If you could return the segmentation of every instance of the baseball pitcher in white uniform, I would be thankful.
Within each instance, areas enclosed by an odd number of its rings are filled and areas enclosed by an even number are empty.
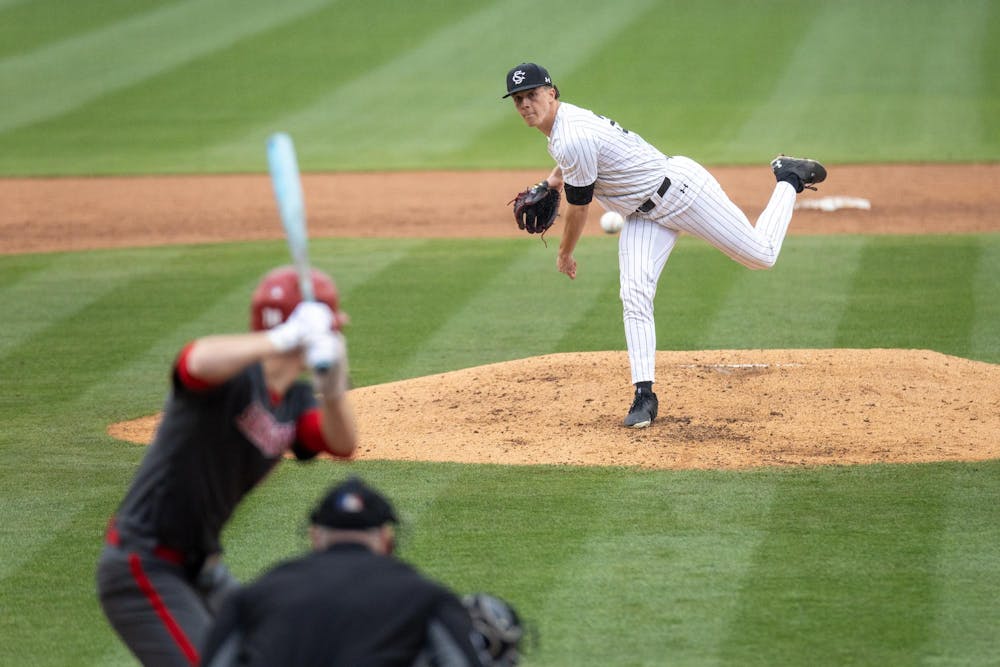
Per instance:
[[[574,280],[578,269],[573,253],[588,218],[588,208],[595,197],[604,209],[621,214],[626,221],[619,237],[620,293],[626,342],[635,394],[623,426],[634,428],[648,427],[657,417],[658,400],[654,392],[656,340],[654,300],[659,278],[679,235],[686,232],[706,241],[750,269],[766,269],[775,265],[792,216],[796,194],[826,179],[826,169],[816,160],[778,156],[770,164],[777,181],[769,202],[754,224],[726,195],[717,180],[702,166],[686,156],[667,156],[634,133],[608,118],[560,100],[560,93],[546,69],[534,63],[523,63],[511,69],[506,76],[507,95],[527,125],[539,129],[548,139],[548,152],[557,164],[545,180],[534,187],[565,192],[565,227],[558,250],[557,269]]]

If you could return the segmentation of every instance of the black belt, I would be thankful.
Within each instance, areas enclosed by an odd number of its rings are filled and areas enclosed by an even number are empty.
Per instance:
[[[146,546],[151,546],[151,550],[154,555],[161,559],[177,565],[185,565],[187,560],[182,552],[172,548],[160,545],[143,545]],[[134,545],[127,538],[123,538],[118,531],[114,516],[109,522],[105,537],[107,544],[117,547],[128,549]]]
[[[649,198],[637,208],[637,212],[647,213],[653,209],[656,205],[652,198]],[[671,184],[670,178],[666,176],[658,189],[656,194],[662,198],[669,188]]]

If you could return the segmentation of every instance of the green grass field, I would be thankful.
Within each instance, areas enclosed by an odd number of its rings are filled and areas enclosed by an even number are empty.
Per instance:
[[[295,135],[303,168],[327,170],[522,167],[548,163],[540,137],[526,131],[502,93],[505,71],[524,59],[545,63],[567,99],[592,108],[637,131],[668,153],[692,155],[708,163],[762,163],[778,152],[823,156],[830,163],[931,160],[996,160],[1000,154],[1000,4],[994,1],[842,0],[804,8],[794,0],[673,2],[649,0],[550,0],[542,5],[529,0],[324,1],[216,0],[107,0],[73,3],[56,0],[2,0],[0,8],[0,174],[64,174],[262,171],[262,137],[279,128]]]
[[[0,176],[265,171],[264,138],[274,129],[292,132],[305,170],[543,167],[549,163],[540,136],[527,131],[501,96],[505,70],[523,59],[546,63],[568,100],[598,109],[671,152],[690,154],[709,164],[761,163],[779,151],[820,156],[829,164],[885,161],[998,161],[1000,155],[1000,6],[999,2],[837,2],[808,7],[784,1],[679,3],[646,1],[399,2],[220,0],[0,1]],[[537,629],[540,640],[525,665],[992,665],[1000,652],[1000,462],[701,472],[323,461],[310,465],[284,464],[240,509],[224,536],[229,566],[244,579],[305,548],[303,519],[320,492],[349,472],[362,474],[394,498],[404,517],[401,555],[458,590],[487,589],[512,600]],[[154,413],[162,406],[170,361],[183,342],[203,333],[244,329],[250,290],[265,269],[288,260],[282,242],[0,256],[0,643],[0,665],[132,665],[133,661],[105,623],[94,596],[93,572],[104,529],[144,451],[105,435],[107,423]],[[659,338],[664,349],[881,347],[922,348],[1000,364],[1000,234],[905,237],[790,237],[773,272],[748,272],[703,243],[684,238],[670,261],[657,296]],[[349,336],[353,381],[361,386],[551,352],[623,349],[615,248],[606,237],[587,237],[576,255],[588,271],[572,284],[552,270],[551,250],[523,240],[314,239],[314,260],[334,273],[352,321]]]

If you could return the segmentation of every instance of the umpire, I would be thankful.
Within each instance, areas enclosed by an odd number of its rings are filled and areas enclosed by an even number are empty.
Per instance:
[[[426,646],[429,638],[438,643],[437,654],[449,656],[446,665],[481,666],[472,638],[472,619],[459,598],[442,585],[427,579],[410,566],[393,557],[397,516],[389,501],[358,478],[351,478],[333,487],[310,515],[311,553],[280,564],[226,600],[204,647],[202,664],[215,667],[270,665],[411,666]]]

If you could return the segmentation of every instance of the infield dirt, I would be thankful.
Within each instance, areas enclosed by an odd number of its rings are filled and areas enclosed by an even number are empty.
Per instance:
[[[629,403],[628,361],[624,351],[551,355],[352,390],[362,438],[358,458],[538,464],[621,465],[657,468],[740,468],[764,465],[796,465],[991,459],[1000,455],[1000,366],[917,350],[743,350],[658,353],[660,416],[651,428],[636,432],[619,426]],[[235,175],[211,177],[0,179],[0,197],[6,209],[0,225],[2,254],[281,238],[267,175]],[[313,237],[518,237],[506,203],[514,193],[541,176],[535,171],[303,175]],[[797,210],[790,234],[938,234],[1000,231],[1000,165],[833,166],[819,193],[805,193],[799,201],[839,195],[868,199],[871,209]],[[768,197],[774,181],[766,168],[712,168],[733,200],[754,218]],[[148,443],[159,418],[155,415],[108,428],[116,438]],[[465,221],[442,217],[441,201],[452,211],[468,211]],[[602,210],[595,206],[586,235],[602,234],[596,221]]]

